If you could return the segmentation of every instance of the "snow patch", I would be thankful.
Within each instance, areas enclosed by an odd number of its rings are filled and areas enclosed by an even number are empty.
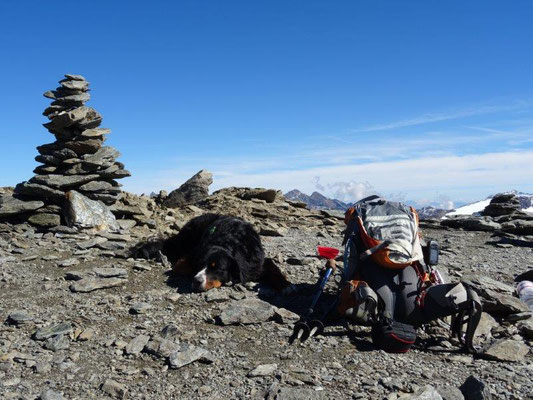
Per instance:
[[[486,206],[490,203],[491,199],[492,198],[490,198],[478,202],[466,205],[455,210],[445,215],[445,217],[451,217],[459,215],[473,215],[474,213],[478,213],[484,210]]]

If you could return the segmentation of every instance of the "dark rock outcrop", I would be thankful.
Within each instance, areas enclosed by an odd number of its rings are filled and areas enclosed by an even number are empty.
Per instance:
[[[499,194],[493,197],[489,205],[483,210],[482,215],[487,216],[493,217],[497,217],[511,214],[517,211],[521,208],[520,202],[514,193],[506,193],[502,194]]]

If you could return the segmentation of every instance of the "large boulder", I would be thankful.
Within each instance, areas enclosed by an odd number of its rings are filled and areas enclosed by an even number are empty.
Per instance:
[[[66,193],[66,200],[65,215],[66,219],[71,226],[82,228],[94,228],[98,230],[118,231],[120,227],[114,215],[106,205],[98,201],[94,201],[75,191],[70,191]]]
[[[164,201],[163,206],[171,208],[174,208],[190,204],[198,203],[208,197],[209,193],[209,187],[213,182],[211,173],[205,170],[201,170],[178,188],[170,193]]]

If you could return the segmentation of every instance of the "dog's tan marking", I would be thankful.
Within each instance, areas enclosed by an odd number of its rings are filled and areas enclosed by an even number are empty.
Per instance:
[[[204,286],[204,290],[206,290],[206,291],[214,288],[218,288],[222,286],[222,282],[218,280],[206,280]]]

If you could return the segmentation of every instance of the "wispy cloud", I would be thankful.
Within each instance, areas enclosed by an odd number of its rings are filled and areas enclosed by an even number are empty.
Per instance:
[[[152,167],[147,170],[130,165],[134,178],[124,184],[127,190],[142,192],[156,191],[160,189],[171,190],[177,187],[200,169],[208,169],[214,173],[213,190],[228,186],[249,186],[278,188],[285,191],[296,188],[309,193],[319,188],[324,194],[351,202],[362,193],[377,192],[423,203],[431,201],[450,205],[450,199],[468,201],[501,190],[515,189],[532,191],[533,170],[530,166],[533,158],[533,119],[520,116],[515,119],[508,115],[487,118],[475,125],[461,122],[439,126],[439,130],[417,130],[399,135],[393,131],[369,135],[321,135],[296,144],[284,140],[267,146],[262,143],[250,143],[250,147],[239,153],[220,153],[206,157],[202,153],[193,154],[185,152],[176,155],[176,160],[167,160],[166,165],[179,166],[156,170]],[[438,114],[428,114],[422,117],[374,127],[367,127],[367,131],[386,129],[461,118],[477,115],[532,108],[529,102],[515,102],[505,106],[485,106]]]
[[[439,113],[429,113],[418,117],[396,121],[385,124],[377,124],[351,130],[351,132],[367,132],[389,130],[425,124],[443,121],[459,119],[479,115],[522,110],[529,109],[533,106],[530,101],[518,101],[510,104],[502,105],[485,105]]]

